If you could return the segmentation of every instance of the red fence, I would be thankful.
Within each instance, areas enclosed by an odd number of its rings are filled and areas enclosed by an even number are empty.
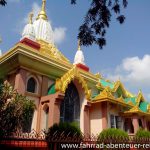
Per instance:
[[[48,143],[46,141],[44,132],[36,133],[34,130],[30,133],[17,133],[10,137],[4,137],[4,138],[0,140],[0,150],[47,150],[56,150],[67,149],[71,150],[76,149],[85,150],[92,149],[99,150],[106,149],[106,147],[107,145],[112,146],[108,148],[107,149],[111,150],[112,149],[122,149],[126,150],[131,149],[133,150],[138,149],[150,149],[150,139],[143,138],[141,139],[136,139],[132,137],[128,138],[117,138],[113,137],[113,138],[102,139],[98,139],[98,136],[86,135],[88,136],[82,135],[82,137],[76,137],[76,134],[74,137],[70,138],[69,135],[67,137],[63,135],[63,133],[60,135],[54,134],[56,135],[51,136],[51,137]],[[117,147],[113,147],[115,145],[119,144],[117,145],[121,144],[125,146],[130,145],[130,147],[123,147],[125,148]],[[136,148],[133,146],[137,146],[138,143],[140,147]],[[146,144],[147,144],[147,148],[142,146]]]

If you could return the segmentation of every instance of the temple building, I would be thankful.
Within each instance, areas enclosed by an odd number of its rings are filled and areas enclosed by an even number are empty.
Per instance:
[[[34,14],[30,13],[28,24],[24,27],[20,41],[16,44],[7,52],[0,57],[0,79],[6,80],[21,94],[26,96],[35,102],[36,108],[33,114],[32,122],[27,128],[33,129],[39,132],[44,129],[47,129],[56,123],[63,122],[76,122],[84,134],[99,134],[103,129],[110,128],[119,128],[124,130],[130,134],[135,132],[141,127],[147,130],[150,130],[150,103],[147,102],[141,91],[136,95],[133,94],[126,90],[121,81],[111,82],[105,79],[99,74],[94,74],[90,72],[90,68],[85,64],[83,51],[80,45],[80,41],[79,39],[77,51],[74,58],[74,62],[72,63],[64,56],[60,50],[58,50],[54,42],[53,31],[46,12],[46,0],[42,0],[42,6],[36,20],[32,20]]]

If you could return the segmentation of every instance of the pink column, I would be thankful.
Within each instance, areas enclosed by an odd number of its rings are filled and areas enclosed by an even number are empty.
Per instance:
[[[41,96],[46,96],[48,91],[48,78],[44,76],[42,78],[42,83],[41,88],[42,86],[41,91]]]
[[[84,111],[84,135],[89,135],[90,133],[90,122],[89,109],[91,105],[89,102],[86,106],[85,104]]]
[[[57,95],[59,96],[55,99],[54,104],[54,111],[53,116],[54,114],[53,120],[53,124],[61,122],[60,121],[60,109],[61,101],[65,98],[61,95]]]
[[[145,117],[143,117],[142,120],[143,128],[146,130],[148,130],[147,123],[147,121]]]
[[[64,94],[58,92],[55,94],[50,95],[46,96],[43,96],[41,99],[40,106],[39,110],[42,111],[38,114],[41,115],[43,114],[41,112],[43,111],[42,106],[44,103],[47,103],[49,107],[49,126],[50,128],[53,124],[58,123],[59,123],[60,117],[60,106],[61,102],[64,98]],[[43,120],[41,120],[42,116],[38,116],[39,120],[39,124],[41,121]]]
[[[134,135],[136,133],[139,128],[138,117],[136,116],[134,116],[132,120],[133,125],[134,129]]]
[[[101,104],[102,118],[102,129],[105,129],[109,126],[108,125],[107,121],[108,123],[107,118],[107,102],[102,102]]]
[[[23,95],[25,94],[26,88],[26,72],[27,74],[26,70],[22,69],[19,69],[16,75],[15,80],[15,86],[14,87],[18,92],[19,93]]]

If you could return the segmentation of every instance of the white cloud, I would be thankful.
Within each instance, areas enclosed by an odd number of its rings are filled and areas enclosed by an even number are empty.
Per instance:
[[[146,97],[150,97],[149,91],[150,87],[150,55],[144,55],[143,58],[136,57],[132,57],[123,59],[122,63],[114,68],[116,69],[109,71],[111,70],[104,71],[104,72],[108,79],[115,81],[119,79],[129,87],[126,87],[130,89],[134,89],[133,91],[141,89],[143,89],[143,93],[145,90],[146,96]]]
[[[63,27],[57,27],[59,28],[55,28],[54,31],[54,42],[58,44],[60,43],[65,39],[66,35],[66,31],[67,29]]]
[[[121,65],[117,66],[116,69],[115,69],[113,74],[109,74],[110,78],[112,79],[116,79],[120,77],[123,81],[127,82],[131,82],[135,84],[146,85],[144,84],[149,85],[150,85],[150,55],[145,55],[144,57],[140,59],[141,58],[137,57],[126,58],[122,61]]]

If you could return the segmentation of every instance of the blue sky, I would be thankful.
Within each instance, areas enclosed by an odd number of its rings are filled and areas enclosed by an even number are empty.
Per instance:
[[[107,45],[101,50],[96,46],[86,47],[82,47],[83,53],[84,51],[86,65],[90,67],[91,72],[95,73],[99,72],[105,77],[114,81],[119,79],[126,85],[124,86],[136,95],[141,88],[145,96],[145,97],[150,99],[150,68],[149,70],[150,62],[150,0],[133,0],[129,2],[127,9],[122,10],[126,17],[125,24],[121,25],[112,18],[111,25],[107,32]],[[74,6],[70,5],[69,0],[47,0],[47,12],[49,20],[57,36],[56,42],[58,47],[63,54],[72,62],[77,49],[77,35],[79,26],[82,22],[86,12],[90,4],[90,0],[83,0],[78,1],[78,4]],[[41,5],[41,0],[8,0],[8,5],[5,7],[0,7],[0,16],[1,20],[0,25],[0,35],[4,42],[0,44],[0,48],[4,53],[16,43],[18,42],[21,37],[20,33],[22,31],[27,19],[28,14],[33,8],[36,13]]]

